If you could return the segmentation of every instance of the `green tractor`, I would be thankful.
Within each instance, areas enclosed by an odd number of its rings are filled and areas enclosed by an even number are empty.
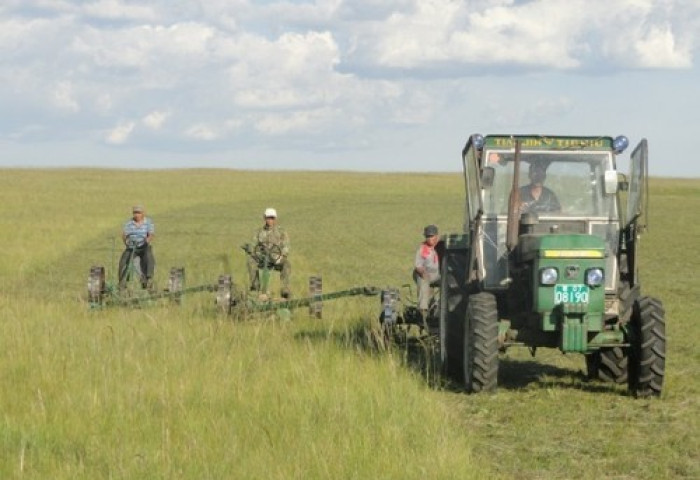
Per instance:
[[[630,154],[630,177],[618,173],[615,160],[629,145],[627,137],[577,137],[526,135],[471,135],[462,153],[466,194],[464,233],[443,235],[437,251],[441,254],[442,276],[438,300],[428,323],[439,336],[439,354],[444,370],[459,379],[469,393],[496,390],[500,353],[512,346],[526,346],[534,354],[538,346],[585,354],[589,377],[626,384],[632,394],[641,397],[661,395],[665,365],[665,313],[660,299],[642,295],[638,266],[638,238],[646,226],[647,186],[647,142],[644,138]]]

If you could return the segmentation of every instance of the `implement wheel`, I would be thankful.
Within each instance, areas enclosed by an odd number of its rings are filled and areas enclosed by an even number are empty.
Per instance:
[[[105,281],[105,269],[101,266],[92,266],[89,274],[87,286],[88,292],[88,300],[90,304],[97,305],[101,305],[103,301],[103,298],[106,292]]]
[[[178,304],[181,304],[182,300],[182,296],[181,294],[184,288],[185,282],[185,271],[184,267],[171,267],[168,283],[168,291],[170,295],[171,302]]]
[[[220,275],[218,281],[216,296],[216,304],[222,312],[229,314],[231,313],[232,302],[233,298],[232,294],[233,286],[231,275]]]
[[[382,303],[382,310],[379,319],[384,345],[387,349],[400,333],[402,329],[398,326],[399,318],[399,291],[395,288],[383,290],[380,295],[380,299]]]
[[[323,304],[321,299],[322,291],[322,276],[310,276],[309,279],[309,297],[315,300],[309,304],[309,315],[314,318],[321,319],[322,317],[322,312]]]
[[[486,392],[494,391],[497,387],[498,361],[498,315],[496,299],[494,295],[484,292],[469,295],[466,314],[464,320],[463,365],[463,378],[466,389],[469,393]]]
[[[630,325],[630,339],[631,347],[630,351],[629,386],[630,392],[637,397],[659,396],[662,390],[665,367],[665,348],[666,344],[665,329],[665,312],[661,301],[652,297],[641,297],[635,302]]]

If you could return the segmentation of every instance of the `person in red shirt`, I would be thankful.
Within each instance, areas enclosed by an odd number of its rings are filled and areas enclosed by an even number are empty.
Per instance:
[[[433,287],[437,286],[440,279],[440,270],[439,259],[435,247],[439,241],[438,226],[430,224],[424,228],[424,240],[419,247],[416,253],[414,264],[413,278],[417,285],[418,295],[418,307],[422,314],[424,321],[427,317],[430,300],[433,294]]]

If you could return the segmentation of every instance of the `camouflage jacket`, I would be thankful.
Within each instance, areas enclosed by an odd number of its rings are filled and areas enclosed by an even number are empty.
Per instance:
[[[288,256],[291,247],[288,234],[279,226],[276,225],[272,227],[265,226],[256,232],[253,238],[253,245],[274,245],[279,246],[281,252],[284,257]]]

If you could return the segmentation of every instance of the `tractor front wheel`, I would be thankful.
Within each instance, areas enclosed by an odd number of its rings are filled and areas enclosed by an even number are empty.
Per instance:
[[[659,396],[661,394],[665,369],[665,312],[661,301],[652,297],[641,297],[634,303],[629,332],[630,342],[629,389],[631,393],[637,397]]]
[[[589,379],[594,379],[621,384],[628,382],[628,353],[626,348],[620,347],[613,347],[611,348],[602,348],[595,352],[586,355],[586,361]]]
[[[463,374],[464,384],[468,393],[487,392],[494,391],[497,385],[498,363],[498,315],[497,304],[495,296],[489,293],[482,292],[469,295],[464,324],[463,359]]]

